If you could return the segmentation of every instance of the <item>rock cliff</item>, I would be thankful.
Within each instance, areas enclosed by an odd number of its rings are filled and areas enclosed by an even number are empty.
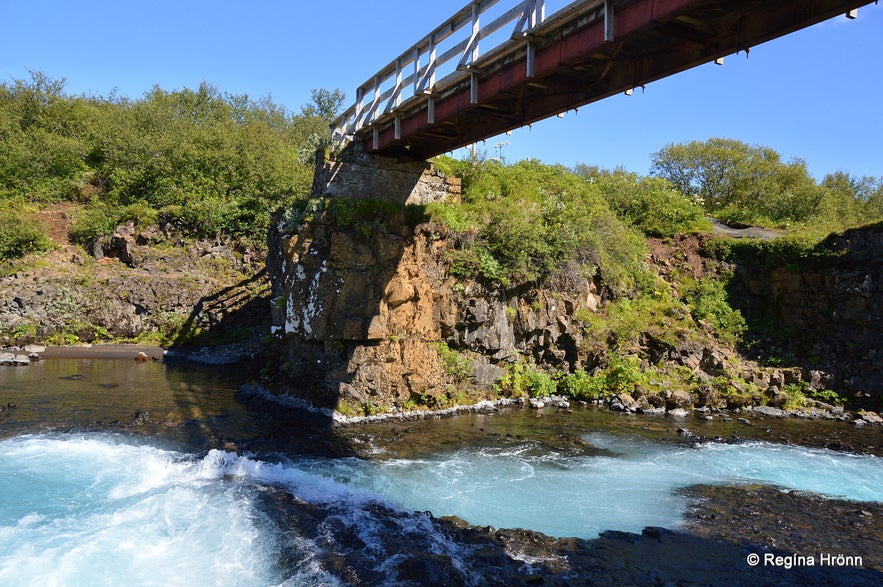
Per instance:
[[[382,215],[373,221],[369,230],[340,223],[340,212],[325,208],[295,227],[280,216],[271,230],[269,267],[273,289],[273,330],[281,339],[277,348],[281,369],[276,383],[319,406],[334,408],[350,415],[415,407],[440,407],[488,397],[503,371],[494,364],[527,353],[546,363],[563,365],[577,360],[580,331],[575,315],[583,308],[596,308],[600,302],[598,284],[588,281],[569,293],[531,290],[520,293],[489,289],[479,282],[454,280],[447,271],[447,253],[457,245],[456,236],[402,212]],[[459,197],[459,181],[422,164],[415,166],[406,182],[397,164],[385,163],[396,171],[392,189],[385,189],[376,177],[385,160],[363,157],[345,164],[320,162],[313,195],[391,200],[407,206],[445,197]]]
[[[267,330],[265,297],[269,288],[262,261],[263,252],[236,243],[188,240],[165,234],[157,227],[136,230],[130,225],[119,226],[107,239],[96,239],[91,256],[66,241],[69,223],[60,227],[57,248],[29,267],[0,277],[0,345],[21,345],[37,341],[54,345],[131,340],[165,342],[192,342],[199,333],[211,330],[213,339],[239,338]]]
[[[883,223],[832,235],[818,246],[822,254],[778,264],[756,257],[741,256],[736,262],[733,296],[748,319],[770,339],[761,349],[769,356],[786,356],[801,363],[829,372],[833,377],[833,383],[855,396],[883,397]]]
[[[314,188],[314,206],[307,215],[278,215],[270,231],[268,267],[272,284],[273,314],[272,386],[322,407],[335,409],[349,416],[404,410],[443,407],[496,397],[507,366],[524,360],[549,373],[592,372],[606,366],[608,341],[588,339],[585,318],[604,309],[610,300],[600,276],[555,291],[532,286],[505,288],[485,282],[452,277],[448,270],[452,252],[462,246],[463,236],[431,224],[408,205],[459,197],[460,184],[424,163],[401,164],[357,154],[344,161],[319,160]],[[711,237],[692,237],[652,243],[649,260],[664,280],[669,273],[702,277],[705,272],[735,269],[734,287],[749,318],[757,307],[774,308],[792,336],[813,338],[827,362],[788,363],[791,367],[761,367],[714,338],[705,325],[691,322],[694,332],[644,333],[635,349],[627,349],[643,367],[665,365],[660,372],[689,374],[689,389],[669,389],[664,379],[650,392],[638,386],[613,398],[624,410],[703,407],[790,406],[794,397],[781,391],[785,388],[820,391],[838,387],[879,397],[881,324],[880,251],[883,229],[875,228],[832,237],[831,247],[842,252],[797,270],[743,260],[729,268],[704,253],[703,242]],[[368,202],[390,200],[399,206],[383,209]]]
[[[581,334],[576,315],[580,309],[596,307],[599,302],[595,284],[587,281],[583,291],[566,293],[533,290],[520,294],[485,288],[481,283],[457,281],[447,274],[445,253],[454,243],[435,227],[427,224],[407,225],[401,216],[390,218],[382,228],[363,242],[351,231],[333,227],[333,219],[325,215],[300,228],[297,234],[282,236],[278,256],[270,265],[274,286],[273,330],[281,337],[283,384],[317,405],[352,413],[392,410],[414,406],[438,407],[486,397],[503,371],[493,363],[513,359],[520,354],[534,354],[541,362],[561,365],[578,360]],[[445,356],[447,348],[457,349],[463,372]]]

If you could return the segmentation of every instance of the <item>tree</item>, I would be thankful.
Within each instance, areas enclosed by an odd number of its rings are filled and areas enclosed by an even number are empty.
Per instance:
[[[311,103],[301,107],[301,114],[295,122],[298,129],[299,134],[307,138],[306,144],[300,149],[300,159],[302,163],[313,163],[316,151],[323,149],[328,146],[330,139],[330,125],[336,117],[345,97],[339,89],[332,91],[323,88],[311,90]]]
[[[824,190],[824,195],[821,203],[819,216],[835,224],[836,229],[859,225],[868,222],[880,220],[883,216],[883,178],[876,179],[871,177],[854,177],[842,170],[828,175],[822,180],[821,185]]]
[[[311,97],[312,103],[302,107],[301,112],[304,117],[317,117],[330,124],[336,118],[345,98],[345,94],[338,89],[331,91],[324,88],[311,90]]]
[[[639,177],[635,174],[615,173],[592,178],[599,188],[601,193],[618,216],[626,220],[648,236],[663,237],[671,237],[678,233],[699,232],[709,228],[700,204],[677,189],[667,180],[656,177]]]
[[[705,142],[695,141],[684,144],[670,144],[652,155],[652,173],[670,181],[683,194],[702,199],[706,210],[724,220],[764,224],[780,224],[805,221],[811,217],[822,196],[822,191],[808,172],[804,161],[797,159],[785,164],[777,152],[769,147],[751,146],[738,140],[719,138],[712,138]]]
[[[869,195],[865,206],[865,215],[868,220],[875,221],[883,220],[883,177],[874,180],[875,187]]]
[[[32,201],[48,201],[64,199],[75,195],[75,186],[85,168],[83,159],[88,150],[88,122],[83,102],[67,98],[63,93],[65,80],[52,80],[42,73],[30,71],[30,81],[20,80],[0,84],[0,142],[4,146],[0,151],[0,198],[14,197]]]

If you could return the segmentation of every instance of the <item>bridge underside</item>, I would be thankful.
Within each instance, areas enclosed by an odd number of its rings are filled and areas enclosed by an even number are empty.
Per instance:
[[[425,159],[649,83],[826,20],[872,2],[868,0],[635,0],[617,5],[610,30],[601,11],[582,15],[531,39],[533,76],[528,76],[528,42],[499,60],[468,71],[462,81],[444,92],[415,102],[413,106],[360,132],[356,138],[365,141],[368,152]]]

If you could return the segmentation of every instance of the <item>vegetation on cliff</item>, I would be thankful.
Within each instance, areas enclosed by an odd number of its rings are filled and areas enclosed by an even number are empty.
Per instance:
[[[255,100],[245,95],[224,94],[205,82],[197,88],[169,91],[155,87],[138,100],[117,96],[72,96],[64,93],[64,80],[52,80],[35,71],[29,79],[0,83],[0,194],[0,210],[4,220],[0,238],[0,255],[5,258],[48,247],[48,242],[28,219],[28,214],[55,202],[70,201],[79,204],[72,237],[87,245],[93,237],[108,234],[119,224],[130,220],[137,226],[159,224],[190,236],[247,238],[263,242],[271,211],[309,195],[316,149],[327,135],[327,121],[334,115],[343,97],[339,92],[313,91],[313,103],[292,114],[268,98]]]
[[[760,351],[763,342],[783,324],[774,316],[748,323],[731,295],[732,261],[749,257],[765,259],[768,266],[796,266],[831,255],[830,247],[818,241],[832,230],[869,223],[883,216],[883,180],[853,179],[841,171],[816,184],[801,161],[783,163],[773,150],[714,138],[709,142],[667,147],[654,156],[656,177],[642,177],[620,170],[610,171],[584,166],[571,170],[527,160],[508,166],[497,160],[438,161],[446,171],[463,177],[463,202],[434,204],[428,209],[433,220],[458,235],[459,248],[449,253],[450,272],[459,279],[477,279],[504,290],[519,291],[528,286],[566,292],[582,279],[600,278],[606,301],[598,310],[580,310],[582,350],[594,359],[567,367],[528,355],[509,365],[499,383],[501,392],[544,397],[556,392],[579,399],[602,399],[639,389],[650,397],[674,389],[693,390],[704,381],[678,361],[659,360],[693,343],[709,348],[754,349],[753,354],[775,368],[785,366],[781,356],[776,362]],[[733,351],[706,371],[707,383],[719,391],[718,402],[775,403],[796,409],[815,400],[842,401],[836,393],[800,382],[785,384],[783,379],[768,394],[769,383],[744,382],[746,369]],[[676,235],[711,233],[708,215],[734,222],[753,222],[780,230],[776,240],[742,240],[702,238],[695,243],[704,264],[701,268],[676,258],[649,267],[648,237],[669,243]]]
[[[509,286],[556,283],[563,285],[588,278],[600,267],[607,285],[620,293],[641,288],[648,278],[643,262],[647,250],[643,237],[617,217],[597,187],[562,167],[543,164],[535,160],[522,161],[510,166],[494,161],[460,161],[446,160],[440,163],[448,172],[463,178],[464,190],[462,203],[443,203],[431,205],[429,211],[434,220],[463,235],[462,246],[451,254],[451,272],[460,277],[480,277]]]

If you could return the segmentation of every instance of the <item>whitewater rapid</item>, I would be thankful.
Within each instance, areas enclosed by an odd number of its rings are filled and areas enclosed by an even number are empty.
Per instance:
[[[151,446],[143,440],[108,434],[23,436],[0,441],[0,585],[337,585],[316,560],[316,553],[328,545],[281,527],[262,507],[260,497],[269,488],[281,489],[298,502],[324,509],[336,524],[350,527],[369,548],[390,528],[389,520],[380,520],[374,503],[398,511],[396,532],[433,533],[428,517],[415,512],[457,516],[473,524],[533,529],[555,536],[594,537],[605,530],[639,531],[646,526],[678,527],[689,504],[677,489],[692,485],[760,483],[854,500],[883,502],[883,458],[769,443],[707,444],[691,448],[590,432],[583,437],[599,454],[574,456],[539,450],[530,441],[444,453],[418,459],[333,459],[245,456],[216,449],[199,456]],[[450,553],[460,548],[439,536],[432,547]]]

